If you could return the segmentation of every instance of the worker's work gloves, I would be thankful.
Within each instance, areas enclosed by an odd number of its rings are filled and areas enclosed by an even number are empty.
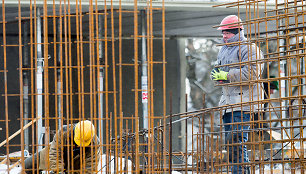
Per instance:
[[[216,68],[214,69],[213,69],[211,73],[212,79],[212,80],[217,81],[226,81],[227,79],[228,72],[224,71],[222,71],[219,67],[218,69]]]

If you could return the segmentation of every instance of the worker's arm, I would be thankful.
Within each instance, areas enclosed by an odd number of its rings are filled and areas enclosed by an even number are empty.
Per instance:
[[[25,163],[24,161],[25,167],[25,173],[30,173],[28,174],[37,173],[39,170],[39,164],[38,166],[37,161],[41,160],[39,159],[40,153],[41,152],[39,152],[37,153],[36,153],[33,155],[25,159]]]
[[[99,144],[99,140],[97,136],[92,140],[92,141],[94,145],[93,147],[89,147],[91,148],[91,152],[87,155],[85,160],[86,170],[86,174],[98,173],[97,172],[97,167],[99,162],[100,156],[100,147],[98,146]]]
[[[62,157],[63,150],[62,148],[63,144],[62,143],[66,140],[64,140],[66,136],[65,134],[67,134],[67,131],[58,130],[56,134],[54,136],[53,140],[50,145],[49,156],[50,165],[50,169],[55,172],[59,172],[64,171],[64,165]]]
[[[231,68],[227,76],[231,83],[232,82],[236,82],[252,80],[257,80],[262,71],[263,67],[264,66],[259,66],[260,64],[256,62],[249,62],[247,61],[252,61],[262,59],[263,57],[262,53],[259,49],[255,44],[250,45],[252,46],[241,47],[241,62],[247,62],[238,66],[234,68]]]

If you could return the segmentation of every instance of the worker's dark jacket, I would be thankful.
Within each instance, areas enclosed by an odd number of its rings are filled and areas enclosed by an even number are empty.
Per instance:
[[[245,104],[242,106],[237,106],[226,110],[226,112],[239,111],[243,110],[244,111],[258,112],[258,108],[259,110],[261,105],[251,101],[258,101],[262,99],[263,93],[263,86],[259,83],[254,82],[259,79],[263,69],[263,64],[258,60],[263,59],[263,54],[255,44],[247,41],[242,30],[237,34],[228,40],[228,42],[233,44],[222,46],[219,52],[217,61],[218,65],[229,65],[220,67],[221,70],[228,72],[228,80],[233,84],[229,85],[222,86],[222,95],[218,106],[231,105],[241,103]],[[240,66],[239,62],[243,63]],[[237,43],[240,41],[240,44]]]
[[[71,125],[65,126],[55,134],[52,142],[40,152],[39,166],[39,170],[47,170],[57,172],[65,171],[67,173],[84,173],[89,174],[97,172],[97,166],[100,158],[99,141],[98,137],[96,136],[93,138],[91,144],[87,147],[79,147],[74,143],[73,136],[73,131],[74,127]]]

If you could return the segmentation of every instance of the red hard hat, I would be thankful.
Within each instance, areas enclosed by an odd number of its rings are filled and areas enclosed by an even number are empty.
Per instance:
[[[235,15],[230,15],[226,17],[221,21],[220,25],[224,25],[225,26],[221,26],[216,30],[224,30],[233,29],[237,28],[244,29],[243,25],[238,22],[242,22],[240,21],[242,20]],[[230,24],[233,23],[232,25],[228,25],[226,24]]]

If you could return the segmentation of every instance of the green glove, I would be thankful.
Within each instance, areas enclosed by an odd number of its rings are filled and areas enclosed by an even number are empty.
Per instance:
[[[227,78],[228,72],[223,71],[219,69],[217,70],[219,71],[213,70],[212,73],[213,80],[218,81],[227,80]]]

